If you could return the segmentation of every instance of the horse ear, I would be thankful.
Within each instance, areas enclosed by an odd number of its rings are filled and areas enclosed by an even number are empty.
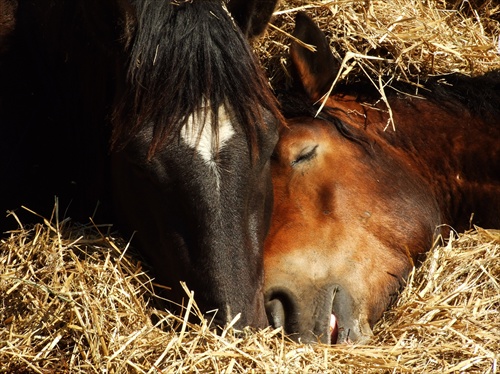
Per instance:
[[[316,52],[313,52],[301,45],[296,41],[292,41],[290,48],[290,52],[295,74],[301,83],[309,97],[314,101],[319,100],[328,90],[336,77],[338,69],[338,64],[330,49],[329,44],[325,35],[313,21],[312,19],[303,12],[299,12],[296,16],[296,23],[293,36],[305,43],[316,47]]]
[[[265,30],[275,9],[278,0],[229,0],[227,7],[236,22],[243,32],[248,38],[252,38],[262,34]]]

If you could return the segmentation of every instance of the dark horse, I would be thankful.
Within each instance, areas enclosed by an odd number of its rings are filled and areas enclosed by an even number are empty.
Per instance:
[[[263,31],[274,9],[276,0],[204,0],[182,1],[125,0],[0,0],[11,12],[1,31],[0,92],[2,210],[15,209],[22,204],[43,215],[51,214],[51,196],[58,195],[60,209],[67,209],[74,219],[88,219],[98,200],[103,204],[96,212],[112,212],[123,227],[137,231],[137,246],[152,266],[157,282],[173,288],[165,297],[180,304],[184,295],[179,285],[180,280],[186,281],[203,311],[218,310],[214,322],[221,326],[241,313],[236,326],[265,326],[267,322],[263,300],[263,241],[268,229],[272,204],[270,157],[277,139],[280,116],[275,100],[246,40]]]
[[[316,116],[319,103],[314,105],[329,89],[337,74],[339,65],[334,58],[324,35],[306,15],[298,14],[296,22],[295,37],[318,48],[315,54],[293,42],[290,51],[295,74],[301,86],[299,91],[288,92],[282,99],[288,127],[282,129],[271,165],[274,188],[274,208],[270,232],[266,240],[264,255],[266,308],[271,322],[302,341],[339,342],[368,342],[373,326],[394,300],[420,256],[431,248],[435,235],[443,232],[450,226],[458,230],[469,229],[471,222],[486,227],[500,227],[500,75],[497,71],[475,78],[452,75],[441,78],[445,83],[429,80],[418,96],[412,88],[403,85],[396,90],[385,89],[394,116],[395,130],[385,129],[388,122],[388,110],[371,84],[361,81],[339,85],[327,99],[324,109]],[[336,317],[337,325],[330,324],[332,315]],[[401,90],[413,91],[413,95],[404,94]]]

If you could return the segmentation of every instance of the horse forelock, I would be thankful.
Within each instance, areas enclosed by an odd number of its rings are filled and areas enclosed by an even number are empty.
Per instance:
[[[275,99],[244,37],[235,24],[220,0],[210,0],[190,2],[160,2],[149,0],[134,0],[133,5],[136,15],[135,33],[128,50],[128,64],[125,82],[113,115],[112,147],[121,147],[141,131],[144,126],[153,126],[153,139],[148,153],[150,157],[167,141],[177,136],[194,115],[211,125],[216,139],[218,135],[218,113],[222,106],[233,115],[246,135],[250,151],[255,152],[257,148],[257,130],[265,127],[265,110],[279,119],[280,115]]]

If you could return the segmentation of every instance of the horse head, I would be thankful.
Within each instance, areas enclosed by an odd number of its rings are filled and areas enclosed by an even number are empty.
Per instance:
[[[272,206],[270,156],[277,140],[280,115],[276,100],[247,40],[263,32],[272,14],[276,0],[225,1],[221,0],[171,1],[133,0],[0,0],[0,50],[6,49],[0,60],[0,114],[2,123],[1,172],[9,177],[0,200],[0,207],[5,210],[25,205],[47,217],[53,209],[53,196],[58,195],[62,212],[71,203],[69,213],[75,221],[85,220],[100,201],[97,219],[101,223],[104,209],[106,221],[119,223],[124,233],[135,232],[133,243],[152,266],[156,282],[173,289],[164,296],[177,305],[187,297],[179,283],[185,280],[203,312],[216,313],[215,323],[221,326],[242,314],[235,327],[267,325],[263,299],[263,242],[268,229]]]
[[[118,215],[126,226],[137,231],[137,241],[141,250],[152,265],[157,281],[173,289],[164,296],[179,305],[186,296],[178,282],[183,279],[193,291],[202,311],[215,313],[215,324],[222,325],[241,315],[235,326],[265,326],[267,322],[263,302],[263,242],[268,230],[272,206],[272,187],[270,173],[270,156],[277,140],[280,115],[274,98],[247,42],[247,38],[263,31],[272,13],[276,1],[235,1],[228,2],[228,9],[219,1],[179,1],[174,4],[134,1],[135,14],[130,42],[127,79],[123,84],[124,89],[118,98],[113,123],[113,139],[116,151],[113,155],[113,189]]]
[[[283,95],[282,101],[287,124],[280,132],[280,139],[272,157],[272,172],[274,188],[274,206],[272,223],[265,247],[265,295],[268,317],[274,326],[282,326],[291,337],[304,342],[368,342],[372,335],[372,328],[396,297],[419,254],[430,248],[435,228],[441,221],[441,213],[432,190],[424,177],[407,164],[411,161],[399,150],[383,141],[376,129],[383,129],[388,120],[385,108],[367,105],[354,94],[335,92],[325,97],[340,68],[322,31],[304,13],[298,13],[294,37],[317,48],[315,53],[296,42],[292,43],[290,51],[297,88]],[[320,114],[314,103],[324,101],[326,105]]]

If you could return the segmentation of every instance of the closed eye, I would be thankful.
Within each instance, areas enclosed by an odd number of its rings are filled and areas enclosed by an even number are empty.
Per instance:
[[[312,159],[316,156],[316,151],[318,147],[318,145],[314,145],[316,146],[309,146],[302,149],[297,158],[293,161],[291,163],[292,166],[295,166],[300,163],[311,160]]]

